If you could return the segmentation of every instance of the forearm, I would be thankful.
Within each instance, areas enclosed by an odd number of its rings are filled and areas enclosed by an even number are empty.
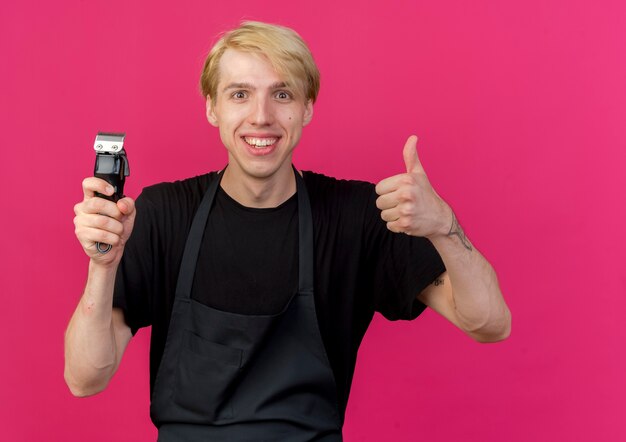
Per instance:
[[[116,341],[112,318],[112,303],[115,275],[117,266],[100,266],[90,262],[89,274],[84,292],[68,326],[65,337],[65,379],[72,393],[79,396],[94,394],[104,389],[115,371],[117,363],[117,350]]]
[[[446,267],[452,288],[452,293],[455,311],[460,326],[479,340],[496,340],[506,338],[510,331],[510,312],[502,296],[495,271],[489,263],[471,243],[453,213],[451,224],[447,232],[431,237],[430,240],[438,251]]]

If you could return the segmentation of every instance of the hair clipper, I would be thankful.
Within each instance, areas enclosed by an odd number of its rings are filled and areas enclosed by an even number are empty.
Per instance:
[[[110,196],[104,195],[96,192],[96,196],[115,202],[124,197],[123,191],[125,179],[130,173],[129,165],[124,146],[125,133],[109,133],[99,132],[96,137],[94,144],[94,149],[96,152],[96,158],[94,170],[94,176],[106,180],[114,189],[114,193]],[[110,244],[96,243],[97,251],[103,254],[109,252],[112,246]]]

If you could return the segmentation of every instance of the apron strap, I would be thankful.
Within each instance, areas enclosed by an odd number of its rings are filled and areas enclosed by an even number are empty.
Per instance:
[[[194,217],[187,239],[180,267],[175,294],[176,298],[188,300],[190,299],[197,260],[209,213],[218,187],[223,175],[223,171],[218,173],[218,176],[212,181],[207,190]]]
[[[296,179],[296,186],[298,198],[299,241],[299,293],[311,295],[314,293],[314,249],[313,226],[312,216],[309,197],[304,180],[294,166],[294,171]]]

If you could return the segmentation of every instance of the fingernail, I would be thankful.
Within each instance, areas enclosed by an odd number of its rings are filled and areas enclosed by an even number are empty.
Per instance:
[[[112,194],[114,192],[114,188],[110,185],[106,187],[106,190],[108,194]]]

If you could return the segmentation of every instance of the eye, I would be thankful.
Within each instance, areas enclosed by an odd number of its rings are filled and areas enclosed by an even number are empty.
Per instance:
[[[242,100],[246,98],[247,98],[247,93],[244,91],[236,91],[230,96],[233,98],[237,100]]]
[[[283,101],[287,101],[292,99],[292,94],[286,91],[282,90],[276,92],[275,97],[279,100]]]

